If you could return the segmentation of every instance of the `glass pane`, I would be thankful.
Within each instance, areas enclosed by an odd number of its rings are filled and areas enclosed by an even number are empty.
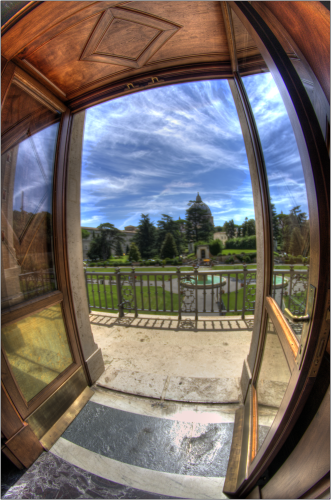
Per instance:
[[[286,307],[295,315],[304,315],[306,310],[307,294],[308,266],[310,257],[310,241],[309,218],[307,194],[301,161],[293,129],[283,101],[273,78],[257,49],[254,42],[236,15],[232,13],[235,28],[236,44],[239,50],[238,59],[240,73],[252,108],[259,134],[263,151],[267,173],[271,201],[274,251],[273,281],[271,294],[283,311]],[[300,340],[303,323],[288,322]]]
[[[1,4],[1,26],[2,26],[12,17],[20,10],[24,7],[30,3],[27,1],[2,1]]]
[[[291,376],[291,373],[281,344],[278,335],[272,322],[269,317],[268,321],[265,344],[257,384],[258,414],[258,450],[261,447],[272,424],[283,399],[285,393]]]
[[[73,362],[67,338],[60,304],[57,304],[34,314],[15,323],[2,328],[2,343],[15,379],[25,399],[29,401],[53,380]]]
[[[307,295],[308,265],[310,252],[310,239],[308,205],[306,189],[301,161],[292,127],[286,110],[273,78],[270,73],[251,76],[243,78],[244,83],[249,97],[256,121],[264,154],[271,200],[274,248],[274,261],[272,295],[282,309],[289,308],[292,313],[301,315],[305,314]],[[290,326],[300,338],[303,323],[295,324],[291,322]]]
[[[2,308],[28,300],[37,295],[41,295],[56,288],[53,251],[52,205],[53,176],[59,116],[49,111],[22,90],[17,87],[10,90],[2,117],[2,127],[3,131],[2,142],[1,173],[2,193],[1,199],[2,219]]]

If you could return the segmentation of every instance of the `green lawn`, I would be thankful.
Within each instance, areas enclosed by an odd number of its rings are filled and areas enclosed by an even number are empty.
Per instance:
[[[307,296],[307,291],[306,290],[299,292],[295,292],[295,293],[291,295],[291,301],[289,300],[290,298],[289,296],[284,296],[283,299],[286,307],[288,308],[290,303],[290,309],[296,310],[297,308],[302,309],[302,314],[304,314],[305,305]]]
[[[148,286],[143,286],[142,289],[143,293],[141,293],[141,287],[137,283],[136,290],[137,309],[142,309],[142,304],[145,309],[151,309],[151,311],[144,310],[138,312],[145,314],[160,314],[177,315],[177,312],[170,313],[171,307],[171,295],[169,291],[164,290],[160,287],[156,287],[156,294],[155,291],[155,285],[150,287],[150,296],[148,295]],[[106,306],[106,300],[107,302],[107,310],[111,311],[118,312],[118,302],[116,285],[88,284],[89,301],[91,305],[91,310],[102,311]],[[173,310],[178,312],[178,295],[173,293]],[[131,291],[129,286],[124,286],[122,289],[122,300],[126,300],[125,292],[126,290]],[[128,308],[124,308],[125,313],[130,312]],[[100,297],[99,299],[98,286],[100,293]]]
[[[275,264],[274,269],[289,269],[290,271],[290,265],[288,264],[285,264],[281,265],[276,265]],[[294,268],[295,270],[299,270],[304,269],[302,270],[307,270],[307,266],[304,265],[294,264]]]
[[[256,253],[256,250],[252,249],[251,250],[243,249],[223,249],[222,251],[222,255],[236,254],[247,254]]]
[[[165,272],[172,272],[177,271],[177,267],[164,267],[156,266],[154,267],[135,267],[135,272],[146,272],[151,273],[160,271]],[[89,267],[86,272],[115,272],[116,269],[113,267],[109,267],[105,268],[101,267]],[[127,266],[123,267],[119,267],[121,272],[125,272],[129,274],[132,273],[132,268]],[[194,269],[191,267],[187,267],[183,266],[180,271],[191,271]],[[162,275],[158,275],[156,279],[162,279]],[[145,274],[142,279],[148,279]],[[176,278],[176,276],[173,277]]]
[[[227,312],[225,316],[241,315],[242,311],[243,301],[243,288],[239,288],[241,289],[238,289],[237,298],[237,311],[235,312]],[[235,309],[235,297],[236,293],[235,291],[228,294],[223,294],[222,297],[223,303],[226,309],[228,308],[228,295],[229,295],[229,309],[234,311]],[[253,290],[253,295],[249,295],[249,300],[255,302],[255,286],[249,285],[248,288]],[[254,312],[249,312],[245,314],[251,315],[255,313]]]
[[[143,294],[141,294],[141,287],[137,284],[136,293],[137,303],[139,314],[173,315],[177,316],[177,312],[166,312],[171,310],[171,296],[170,292],[165,290],[163,295],[163,290],[160,286],[156,288],[158,294],[155,294],[155,286],[150,286],[150,305],[149,307],[148,286],[142,286]],[[118,312],[117,303],[118,305],[117,294],[117,290],[115,285],[107,285],[99,284],[100,297],[99,299],[98,284],[88,284],[89,300],[91,306],[91,310],[96,311],[107,311]],[[243,289],[239,287],[237,297],[237,312],[232,312],[226,313],[227,316],[240,315],[243,302]],[[229,303],[230,310],[235,310],[235,292],[229,294],[230,305]],[[173,293],[173,310],[178,311],[178,295]],[[227,309],[228,302],[228,294],[222,294],[223,303]],[[130,312],[129,308],[125,308],[125,313]],[[144,310],[139,310],[142,309],[142,298],[143,300]],[[125,300],[125,295],[122,290],[122,296]],[[254,288],[254,293],[256,288],[251,286],[249,288]],[[107,309],[104,309],[107,301]],[[104,295],[106,290],[106,300]],[[253,314],[251,312],[247,314]],[[148,310],[150,308],[153,310]],[[254,294],[255,301],[255,293]]]

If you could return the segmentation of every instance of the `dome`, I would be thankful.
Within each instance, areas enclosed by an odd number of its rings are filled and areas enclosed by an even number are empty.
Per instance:
[[[206,215],[210,215],[211,217],[211,211],[207,204],[203,203],[201,197],[198,192],[196,199],[196,201],[192,204],[190,208],[193,208],[197,207],[202,209],[206,211]]]

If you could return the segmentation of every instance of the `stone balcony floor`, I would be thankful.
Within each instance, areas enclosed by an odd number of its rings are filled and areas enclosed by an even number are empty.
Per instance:
[[[97,386],[119,392],[152,398],[163,401],[178,401],[196,403],[241,403],[240,378],[244,361],[248,354],[252,335],[253,316],[246,317],[244,321],[240,317],[200,316],[196,326],[190,317],[181,322],[174,316],[162,316],[142,315],[137,318],[127,316],[120,320],[116,314],[106,313],[93,313],[89,316],[95,341],[102,350],[105,366],[105,371],[97,382]]]

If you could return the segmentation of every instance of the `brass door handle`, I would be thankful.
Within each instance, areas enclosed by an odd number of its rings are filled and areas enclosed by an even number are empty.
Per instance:
[[[293,315],[289,309],[287,308],[285,308],[284,313],[285,317],[286,317],[290,320],[295,323],[302,322],[308,322],[310,319],[309,313],[303,316],[299,316]]]

